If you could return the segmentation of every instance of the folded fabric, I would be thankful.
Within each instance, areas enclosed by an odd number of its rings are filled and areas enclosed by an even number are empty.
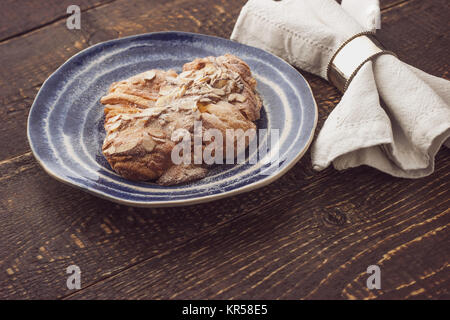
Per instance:
[[[441,145],[450,138],[450,82],[430,75],[404,63],[392,55],[382,55],[364,64],[350,84],[341,100],[328,117],[312,147],[311,157],[314,169],[321,170],[333,163],[334,167],[339,170],[364,165],[368,165],[394,176],[410,178],[418,178],[431,174],[434,170],[434,158]],[[375,18],[377,1],[369,1],[363,12],[354,6],[361,6],[361,1],[343,0],[343,7],[333,0],[251,0],[243,7],[230,39],[264,49],[277,55],[297,67],[327,79],[327,67],[333,55],[343,42],[357,34],[379,26],[379,19]],[[364,19],[369,20],[362,25]]]
[[[342,0],[341,7],[350,15],[362,26],[367,30],[374,31],[381,28],[381,20],[380,7],[379,0]]]

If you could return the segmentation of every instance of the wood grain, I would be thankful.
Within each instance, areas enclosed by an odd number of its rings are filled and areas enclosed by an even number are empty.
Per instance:
[[[424,179],[422,189],[417,189],[404,180],[392,183],[390,190],[383,193],[378,188],[382,175],[373,172],[367,180],[355,190],[347,188],[348,182],[345,177],[341,183],[333,182],[333,187],[342,192],[332,201],[328,199],[330,190],[324,194],[322,184],[309,185],[286,194],[281,198],[219,227],[218,229],[146,261],[75,294],[69,298],[107,298],[124,297],[142,299],[165,299],[170,298],[187,299],[286,299],[319,298],[323,299],[392,297],[403,298],[419,289],[428,297],[441,298],[448,297],[448,289],[439,282],[420,280],[424,277],[431,277],[437,273],[436,280],[448,280],[450,273],[448,262],[449,247],[436,246],[436,242],[448,243],[449,211],[448,193],[443,191],[442,181],[430,178]],[[365,289],[367,276],[365,272],[369,264],[378,264],[382,271],[382,282],[385,289],[375,292]],[[345,218],[336,220],[328,216],[336,211]],[[442,174],[448,171],[448,164],[438,170]],[[328,183],[329,175],[325,175],[323,183]],[[420,205],[411,205],[414,198]],[[442,203],[437,207],[432,206],[436,202]],[[272,188],[277,192],[285,191]]]
[[[0,231],[2,235],[0,246],[0,289],[0,297],[50,298],[64,295],[69,293],[65,285],[65,267],[74,263],[80,266],[83,271],[83,283],[88,284],[100,280],[136,263],[167,250],[203,232],[210,231],[218,225],[265,204],[280,196],[269,188],[234,198],[231,207],[229,199],[193,207],[164,209],[138,209],[117,205],[63,185],[49,177],[37,164],[30,153],[0,164]],[[299,185],[293,172],[278,184],[292,189]]]
[[[435,175],[419,180],[397,179],[366,167],[339,172],[329,168],[319,173],[312,171],[309,153],[288,173],[270,186],[228,199],[190,207],[158,209],[137,209],[114,204],[66,186],[50,178],[35,162],[26,142],[25,132],[28,109],[42,81],[71,55],[92,44],[105,40],[143,32],[177,29],[228,37],[244,1],[175,0],[163,2],[154,0],[133,2],[118,0],[83,12],[83,27],[81,31],[67,31],[64,19],[49,24],[37,22],[35,30],[0,43],[0,91],[2,98],[0,117],[5,123],[0,128],[0,231],[0,298],[64,298],[71,299],[94,298],[314,298],[366,299],[377,298],[449,298],[449,199],[450,150],[442,149],[437,156]],[[380,38],[405,61],[434,74],[448,78],[448,6],[446,1],[391,0],[381,2],[385,10]],[[321,79],[306,73],[316,98],[320,114],[319,127],[340,98],[339,92]],[[82,270],[82,291],[75,292],[67,290],[65,268],[76,263]],[[382,271],[382,291],[366,290],[368,264],[378,264]]]
[[[18,36],[47,25],[59,20],[67,16],[67,9],[70,5],[75,4],[79,6],[82,12],[109,2],[114,0],[79,0],[75,2],[71,0],[48,0],[44,1],[38,0],[2,0],[0,6],[0,42]]]
[[[448,233],[438,228],[449,224],[448,178],[450,151],[439,153],[437,177],[422,179],[419,187],[408,180],[390,178],[374,170],[358,168],[350,174],[328,170],[319,174],[312,180],[308,170],[309,160],[305,158],[280,180],[265,188],[226,200],[191,207],[167,209],[136,209],[119,206],[65,186],[48,177],[36,164],[29,154],[1,164],[0,208],[2,241],[0,286],[3,297],[50,298],[71,294],[65,287],[65,267],[76,263],[83,270],[83,290],[72,297],[107,298],[121,297],[136,298],[265,298],[340,297],[370,297],[363,289],[366,278],[357,278],[369,264],[381,263],[387,295],[407,281],[417,283],[410,286],[408,293],[421,289],[420,276],[440,272],[438,279],[448,279],[448,270],[445,266],[449,252],[448,246],[436,245],[448,242]],[[440,285],[427,282],[427,295],[444,298],[448,291]],[[428,250],[415,250],[412,255],[396,252],[410,250],[419,244]],[[355,179],[358,175],[358,187],[349,188]],[[406,273],[396,269],[417,268],[417,273],[407,269]],[[306,280],[306,285],[297,286],[296,282]],[[391,259],[382,259],[387,254],[392,255]],[[388,268],[394,269],[390,278]],[[325,193],[323,185],[329,186]]]

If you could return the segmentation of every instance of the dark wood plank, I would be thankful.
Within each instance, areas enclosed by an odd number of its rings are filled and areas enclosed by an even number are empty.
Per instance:
[[[20,35],[36,29],[66,17],[68,6],[74,4],[79,5],[81,12],[115,0],[79,0],[75,2],[70,0],[48,0],[44,1],[38,0],[2,0],[0,4],[0,41]]]
[[[400,59],[431,74],[449,79],[450,62],[448,58],[448,53],[450,50],[450,21],[448,18],[450,15],[450,1],[414,1],[413,5],[404,1],[400,5],[391,8],[384,12],[382,18],[382,27],[377,34],[379,38],[386,47],[396,52]]]
[[[215,230],[98,283],[74,294],[70,298],[96,299],[124,297],[131,299],[286,299],[316,298],[327,299],[354,298],[405,298],[422,292],[425,297],[440,298],[448,297],[449,291],[445,284],[449,282],[450,274],[448,259],[450,247],[443,245],[449,241],[450,214],[449,183],[449,151],[440,155],[441,166],[436,173],[443,178],[430,177],[422,180],[420,188],[406,180],[387,179],[382,173],[357,168],[358,173],[363,176],[353,188],[349,188],[355,176],[349,173],[341,174],[337,182],[333,174],[320,174],[321,183],[313,183],[284,194],[283,197],[226,224]],[[369,291],[366,287],[366,268],[373,263],[381,267],[382,273],[382,291]],[[380,186],[387,185],[386,180],[390,180],[388,189],[380,190]],[[274,192],[284,191],[272,186]],[[328,185],[329,189],[325,193],[323,185]],[[330,199],[331,192],[337,194]]]
[[[292,298],[305,296],[331,272],[340,286],[334,287],[332,280],[315,295],[330,294],[336,297],[346,288],[348,294],[357,297],[366,297],[353,291],[364,283],[354,281],[369,263],[379,263],[383,256],[399,246],[414,247],[416,238],[448,223],[450,150],[439,153],[437,173],[433,176],[413,183],[408,180],[391,178],[375,170],[360,168],[342,173],[330,169],[312,177],[309,161],[306,157],[280,180],[265,188],[225,200],[191,207],[167,209],[137,209],[116,205],[63,185],[48,177],[37,165],[30,154],[0,164],[0,209],[2,241],[0,245],[0,297],[53,298],[70,294],[65,285],[65,268],[72,263],[81,266],[83,287],[99,282],[74,297],[102,297],[158,298],[173,296],[182,288],[197,284],[179,297],[210,297],[232,284],[234,289],[217,297],[276,297],[300,279],[311,278],[306,287],[302,286],[286,296]],[[424,237],[423,242],[435,249],[418,251],[411,255],[398,255],[386,262],[386,268],[397,268],[397,277],[382,283],[389,289],[401,285],[410,271],[402,273],[400,268],[417,267],[415,282],[421,283],[418,276],[439,271],[441,261],[448,258],[448,234],[438,230],[435,235]],[[275,275],[268,278],[269,288],[265,284],[250,296],[243,291],[279,268]],[[257,276],[242,282],[242,278],[258,270]],[[218,282],[228,273],[236,273],[236,277]],[[443,290],[442,285],[427,289]],[[272,289],[274,279],[281,283]],[[229,263],[237,259],[238,265]],[[181,277],[190,284],[186,286]]]

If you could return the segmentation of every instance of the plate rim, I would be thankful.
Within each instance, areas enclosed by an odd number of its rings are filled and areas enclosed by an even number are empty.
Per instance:
[[[279,179],[285,174],[302,158],[309,148],[313,140],[318,120],[318,110],[317,103],[310,85],[303,75],[291,65],[279,57],[263,49],[236,42],[232,40],[216,36],[190,32],[178,31],[161,31],[138,34],[105,41],[88,47],[73,55],[57,68],[42,84],[30,107],[27,122],[27,139],[34,157],[47,174],[56,180],[72,187],[82,190],[98,197],[124,205],[136,207],[156,208],[159,207],[174,207],[185,206],[209,202],[244,193],[261,188]],[[39,156],[33,145],[30,131],[31,113],[46,83],[53,77],[60,72],[62,67],[80,55],[94,48],[110,43],[126,40],[130,40],[144,36],[159,35],[171,35],[169,34],[181,36],[198,36],[234,42],[240,45],[263,51],[281,62],[285,64],[299,75],[306,85],[311,96],[314,107],[314,122],[309,136],[305,145],[288,164],[276,173],[258,181],[253,182],[229,191],[222,192],[215,194],[187,199],[173,200],[144,201],[126,200],[93,188],[89,186],[79,184],[65,179],[51,170]]]

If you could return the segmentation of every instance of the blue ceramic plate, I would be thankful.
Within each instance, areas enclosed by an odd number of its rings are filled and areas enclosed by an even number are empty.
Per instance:
[[[272,182],[283,175],[302,157],[312,140],[317,118],[317,108],[311,91],[305,79],[291,66],[279,58],[265,51],[217,37],[181,32],[164,32],[139,35],[101,43],[80,52],[67,61],[44,82],[32,106],[28,120],[28,138],[35,157],[46,171],[56,179],[101,197],[127,205],[151,207],[185,205],[209,201],[256,189]],[[103,106],[98,102],[112,83],[149,69],[174,69],[179,72],[183,64],[198,57],[225,55],[231,53],[243,59],[250,67],[258,83],[258,89],[264,104],[258,128],[269,129],[258,143],[258,148],[271,144],[263,141],[271,141],[271,129],[279,129],[277,164],[276,158],[251,164],[249,162],[233,165],[215,165],[206,178],[192,183],[176,186],[160,186],[153,183],[128,181],[113,172],[100,151],[105,134],[103,127]],[[268,152],[268,157],[277,156]]]

